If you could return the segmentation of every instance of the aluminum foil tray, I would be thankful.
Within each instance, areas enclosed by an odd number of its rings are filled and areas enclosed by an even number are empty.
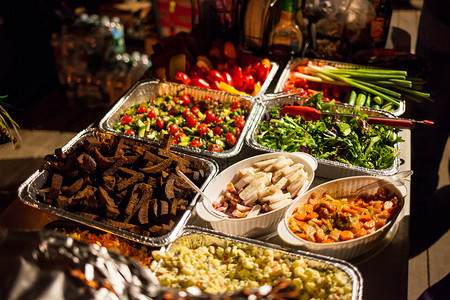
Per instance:
[[[327,268],[335,268],[344,272],[350,280],[352,285],[352,292],[351,299],[355,300],[362,299],[363,291],[363,279],[361,274],[357,268],[351,264],[345,261],[330,257],[311,253],[299,250],[291,250],[278,245],[269,243],[264,241],[257,240],[220,233],[216,231],[204,228],[193,226],[186,226],[183,230],[179,237],[172,243],[160,250],[163,251],[170,251],[170,248],[178,245],[193,246],[221,246],[224,248],[231,244],[237,244],[247,246],[252,246],[261,249],[273,250],[275,255],[279,254],[289,259],[294,259],[305,258],[310,264],[310,266],[321,266]],[[156,268],[156,274],[161,263],[159,260],[159,264]]]
[[[225,159],[237,155],[240,151],[243,145],[246,133],[247,133],[251,123],[257,114],[254,98],[242,97],[214,90],[206,89],[174,83],[155,81],[142,81],[137,83],[128,91],[124,95],[112,108],[104,117],[100,122],[99,127],[104,130],[122,136],[124,136],[145,142],[160,144],[161,141],[150,139],[143,137],[127,135],[116,130],[113,127],[115,123],[119,122],[121,113],[131,106],[157,97],[161,95],[175,95],[180,91],[187,93],[196,99],[207,96],[212,97],[222,103],[235,101],[248,102],[252,107],[244,127],[239,138],[238,138],[234,147],[228,150],[220,152],[214,152],[206,150],[178,145],[174,145],[173,148],[183,152],[187,152],[205,156]]]
[[[334,179],[349,176],[365,175],[382,176],[389,176],[398,173],[400,166],[400,160],[398,156],[391,167],[386,169],[377,170],[355,166],[351,166],[344,163],[318,158],[316,158],[318,162],[318,167],[316,170],[316,176]],[[301,105],[308,99],[290,96],[264,100],[259,103],[263,108],[258,110],[259,114],[255,119],[246,137],[246,143],[252,148],[264,152],[285,152],[283,151],[270,148],[261,145],[256,141],[255,136],[257,130],[267,111],[270,111],[271,107],[277,107],[294,104],[295,102]],[[394,118],[395,116],[388,112],[369,108],[360,108],[360,111],[370,116],[381,116]],[[351,113],[359,108],[347,104],[335,104],[336,111],[342,113]],[[400,146],[396,143],[395,147],[398,151]]]
[[[281,92],[283,87],[289,76],[291,70],[293,70],[299,66],[304,65],[309,61],[311,61],[317,65],[321,66],[325,65],[329,65],[340,68],[344,69],[359,68],[365,68],[370,69],[375,67],[364,66],[355,64],[325,60],[318,59],[300,58],[293,58],[288,62],[279,79],[275,88],[274,92]],[[395,110],[389,112],[396,116],[401,116],[405,111],[405,102],[404,100],[400,102],[399,107]]]
[[[55,206],[47,204],[38,200],[37,195],[46,182],[49,174],[45,167],[49,164],[47,162],[44,166],[35,172],[19,187],[18,192],[19,199],[24,203],[28,205],[49,213],[101,230],[141,243],[151,246],[160,246],[167,245],[175,239],[186,224],[190,217],[193,209],[200,195],[196,194],[190,201],[186,210],[182,214],[170,232],[161,236],[149,237],[138,234],[98,221],[93,220]],[[218,166],[216,162],[210,159],[182,153],[170,150],[172,152],[184,157],[188,157],[202,163],[205,167],[205,180],[200,188],[204,189],[211,180],[218,172]],[[100,130],[93,128],[84,130],[79,133],[62,148],[63,153],[69,153],[75,146],[84,141],[87,137],[92,136]],[[142,145],[146,143],[124,138],[133,144]]]

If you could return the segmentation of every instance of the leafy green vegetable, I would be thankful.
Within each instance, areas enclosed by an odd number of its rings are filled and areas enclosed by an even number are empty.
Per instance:
[[[318,121],[305,121],[301,116],[293,117],[286,115],[281,117],[279,113],[281,107],[271,107],[269,117],[261,122],[255,136],[257,143],[268,148],[291,152],[301,151],[309,153],[318,158],[336,161],[351,165],[372,169],[385,169],[391,167],[400,151],[394,148],[396,144],[404,141],[401,137],[396,136],[392,128],[388,126],[376,125],[370,125],[367,121],[367,115],[360,113],[358,117],[341,119],[331,116],[325,117]],[[322,95],[318,94],[313,96],[307,101],[307,105],[312,105],[321,110],[328,110],[333,103],[321,101]]]

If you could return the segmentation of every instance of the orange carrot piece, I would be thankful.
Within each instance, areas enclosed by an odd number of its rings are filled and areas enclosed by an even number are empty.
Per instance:
[[[359,212],[364,212],[364,209],[355,205],[350,205],[350,208]]]
[[[313,205],[311,204],[304,204],[304,208],[307,214],[308,212],[308,214],[311,213],[313,210]]]
[[[347,230],[343,230],[345,231],[342,231],[340,235],[340,239],[343,241],[345,241],[349,240],[354,239],[354,235],[351,231]]]
[[[326,236],[324,232],[320,227],[319,229],[317,229],[315,233],[315,237],[318,242],[322,242],[325,238]]]
[[[375,227],[375,224],[376,226],[375,220],[372,219],[372,220],[365,222],[363,226],[365,227],[363,228],[370,229]]]
[[[308,219],[306,214],[302,212],[303,213],[298,212],[294,215],[295,219],[296,219],[300,221],[307,221]]]
[[[347,212],[353,215],[357,215],[358,213],[358,212],[350,208],[349,206],[345,205],[342,208],[342,212]]]
[[[316,241],[314,236],[316,231],[314,227],[309,225],[305,223],[305,224],[302,225],[301,228],[306,234],[308,236],[308,240],[315,242]]]
[[[371,219],[371,217],[369,215],[363,214],[361,216],[360,214],[359,220],[364,223],[365,222],[370,221]]]

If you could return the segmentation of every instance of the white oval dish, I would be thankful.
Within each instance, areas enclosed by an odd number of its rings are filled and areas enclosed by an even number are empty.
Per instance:
[[[243,218],[233,218],[221,217],[211,211],[213,209],[211,203],[208,199],[212,201],[216,200],[218,196],[222,194],[229,182],[236,183],[238,180],[238,171],[251,166],[257,162],[282,156],[289,158],[296,163],[303,163],[304,169],[308,175],[308,182],[304,185],[296,198],[300,197],[302,194],[308,190],[314,178],[317,165],[316,159],[310,155],[305,153],[296,152],[294,153],[270,153],[254,156],[241,161],[230,166],[218,174],[208,185],[204,191],[205,195],[209,198],[203,200],[196,205],[195,209],[200,218],[210,223],[214,230],[224,233],[247,237],[257,237],[273,233],[277,228],[278,223],[283,219],[286,210],[289,206],[289,203],[275,210],[255,216]]]
[[[404,198],[406,195],[406,186],[402,190],[388,181],[383,179],[379,182],[392,193],[396,195],[400,202],[400,209],[394,217],[386,223],[383,227],[368,235],[351,240],[333,243],[316,243],[299,238],[289,229],[288,220],[298,206],[307,201],[312,193],[316,192],[319,196],[328,191],[332,197],[342,197],[364,185],[380,180],[380,178],[372,176],[354,176],[334,180],[319,185],[305,193],[292,202],[286,211],[283,219],[278,223],[278,233],[281,239],[287,243],[305,250],[342,259],[351,259],[365,254],[382,241],[392,227],[403,208],[404,204]],[[366,191],[370,194],[374,194],[378,187],[374,187],[373,189]]]

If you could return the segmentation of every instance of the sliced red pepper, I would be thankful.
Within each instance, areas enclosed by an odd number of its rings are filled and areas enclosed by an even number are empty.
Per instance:
[[[175,80],[186,85],[189,85],[191,81],[190,77],[186,74],[182,72],[177,72],[175,75]]]
[[[244,84],[243,83],[242,91],[247,92],[247,94],[250,89],[253,89],[253,84],[254,86],[255,81],[252,75],[250,74],[243,76],[243,80]]]
[[[243,75],[241,67],[237,66],[234,66],[232,70],[232,76],[234,84],[234,87],[239,90],[242,90],[242,88],[244,84],[243,79]]]
[[[220,81],[209,81],[210,88],[217,90],[221,90],[220,85]]]
[[[226,82],[224,77],[223,76],[219,71],[215,70],[210,70],[206,76],[206,78],[212,82],[216,81],[221,82]]]
[[[191,82],[190,83],[191,86],[195,86],[204,88],[208,88],[212,87],[210,85],[205,79],[201,78],[192,78]]]
[[[285,106],[280,109],[280,116],[284,116],[284,115],[288,114],[291,116],[296,116],[301,115],[305,120],[310,121],[315,121],[320,119],[321,117],[321,112],[316,109],[312,107],[304,106]]]
[[[233,79],[230,73],[228,72],[223,72],[222,74],[225,80],[225,84],[226,82],[227,84],[232,86],[234,85],[233,83]]]

